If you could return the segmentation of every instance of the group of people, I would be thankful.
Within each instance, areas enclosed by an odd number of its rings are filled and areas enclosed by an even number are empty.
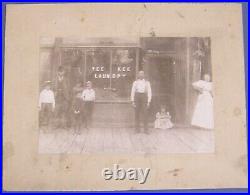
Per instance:
[[[138,76],[138,78],[135,82],[134,80],[131,91],[131,100],[132,104],[135,109],[135,130],[136,134],[141,132],[140,126],[140,122],[142,118],[144,129],[144,133],[149,134],[148,123],[148,110],[150,106],[152,98],[152,92],[150,82],[145,79],[145,76],[144,71],[139,71]],[[168,129],[173,127],[173,123],[171,122],[171,118],[170,114],[166,110],[165,106],[163,104],[160,111],[156,113],[156,119],[154,125],[155,129]]]
[[[194,90],[195,90],[199,93],[192,118],[191,125],[199,128],[206,129],[214,129],[213,107],[213,103],[212,84],[211,79],[209,74],[205,74],[203,80],[196,81],[192,85]],[[138,79],[133,83],[131,93],[131,98],[132,104],[135,109],[135,131],[140,133],[140,122],[141,118],[143,119],[144,131],[147,135],[149,133],[148,128],[148,109],[151,103],[152,95],[151,87],[149,81],[145,80],[145,76],[143,71],[140,71],[138,75]],[[156,113],[156,118],[153,126],[157,129],[168,129],[173,127],[174,125],[171,120],[171,116],[169,112],[167,112],[165,107],[166,106],[162,105],[160,111]]]
[[[79,132],[83,121],[84,121],[85,128],[89,128],[92,120],[92,116],[95,99],[95,91],[92,87],[91,81],[86,82],[85,86],[83,86],[82,82],[78,82],[72,89],[71,104],[68,104],[65,86],[64,70],[59,67],[54,87],[52,88],[52,81],[46,81],[39,97],[40,124],[50,126],[52,116],[54,115],[56,120],[57,120],[56,127],[61,128],[66,118],[64,117],[69,117],[75,130]],[[213,106],[212,83],[208,74],[204,74],[204,79],[193,83],[193,88],[199,93],[191,123],[191,125],[201,128],[209,129],[213,129],[214,124],[213,117]],[[131,91],[131,101],[135,111],[135,130],[138,134],[140,131],[140,121],[143,121],[144,133],[149,134],[148,125],[148,112],[152,98],[152,92],[150,82],[145,79],[144,71],[139,71],[137,80],[134,80]],[[171,115],[166,109],[164,105],[162,105],[160,111],[156,113],[156,118],[153,126],[157,129],[168,129],[173,127],[174,125],[171,120]],[[65,113],[70,113],[70,115],[65,115]]]
[[[39,114],[40,118],[39,121],[40,126],[44,126],[51,127],[52,124],[56,128],[66,128],[67,124],[65,123],[70,120],[70,125],[78,132],[80,131],[81,125],[84,120],[84,127],[88,129],[91,125],[93,109],[95,98],[95,91],[92,87],[91,81],[87,81],[84,86],[82,82],[80,81],[75,85],[71,91],[71,96],[68,95],[67,90],[67,81],[64,75],[64,71],[60,66],[59,68],[54,82],[50,81],[45,81],[43,89],[40,93],[39,100]],[[53,119],[53,124],[52,121],[52,117]]]

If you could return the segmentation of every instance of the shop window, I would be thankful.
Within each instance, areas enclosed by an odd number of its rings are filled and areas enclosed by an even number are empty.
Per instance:
[[[112,73],[113,75],[111,79],[111,90],[113,94],[113,98],[117,100],[128,100],[130,96],[131,87],[134,80],[135,80],[136,74],[136,53],[135,49],[116,49],[112,51]]]
[[[127,101],[129,100],[132,83],[134,81],[136,72],[136,48],[93,48],[87,50],[86,61],[86,79],[92,81],[94,87],[96,91],[96,97],[97,101]]]
[[[87,50],[86,55],[86,80],[91,80],[96,93],[96,99],[99,100],[106,100],[110,99],[110,94],[108,89],[110,88],[110,75],[111,65],[110,50],[105,49],[101,49],[97,48],[99,49],[91,49]]]

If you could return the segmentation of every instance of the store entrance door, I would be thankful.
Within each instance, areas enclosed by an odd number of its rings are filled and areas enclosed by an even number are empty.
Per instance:
[[[185,72],[183,69],[183,63],[179,60],[178,56],[170,55],[161,55],[157,56],[148,56],[144,68],[149,81],[150,81],[152,90],[152,104],[150,112],[150,118],[151,122],[154,122],[156,113],[160,111],[160,107],[163,106],[166,108],[167,112],[169,112],[172,118],[172,122],[174,122],[177,126],[181,126],[185,125],[186,119],[185,113],[186,105],[186,95],[185,93],[186,89]]]
[[[175,107],[175,79],[174,74],[175,68],[173,62],[173,58],[165,56],[158,56],[156,57],[150,57],[147,64],[145,68],[146,73],[151,84],[153,98],[152,99],[152,104],[150,117],[152,121],[154,120],[155,116],[155,114],[159,111],[161,106],[164,106],[168,112],[169,112],[172,117],[172,119],[175,123],[175,114],[176,116]]]

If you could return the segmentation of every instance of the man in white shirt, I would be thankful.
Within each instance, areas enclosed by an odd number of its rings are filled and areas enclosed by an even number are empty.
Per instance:
[[[131,99],[133,107],[135,107],[135,126],[136,132],[139,132],[140,130],[140,121],[141,117],[143,118],[144,128],[145,133],[149,133],[148,130],[148,116],[147,118],[148,113],[148,109],[150,105],[152,97],[152,93],[150,83],[149,81],[145,80],[145,76],[144,71],[139,71],[138,75],[138,79],[133,83],[131,93]]]
[[[81,98],[82,97],[84,104],[83,103],[84,115],[85,127],[87,128],[91,125],[92,121],[92,117],[94,104],[95,98],[95,92],[93,88],[92,89],[92,84],[89,80],[86,84],[86,88],[83,90],[82,94]]]
[[[48,81],[45,83],[45,87],[41,92],[39,98],[39,100],[40,122],[45,125],[49,126],[51,117],[53,112],[55,108],[55,101],[54,92],[51,90],[50,81]]]

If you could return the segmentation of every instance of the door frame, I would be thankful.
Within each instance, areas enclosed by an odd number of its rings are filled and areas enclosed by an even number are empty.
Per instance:
[[[178,89],[177,88],[177,76],[176,76],[178,69],[177,71],[176,66],[175,64],[182,60],[183,61],[184,59],[186,63],[183,63],[182,65],[187,67],[183,67],[185,68],[185,90],[184,95],[185,93],[184,104],[184,109],[185,115],[183,121],[184,122],[177,123],[177,126],[189,126],[188,122],[189,118],[187,117],[189,113],[189,103],[188,105],[189,99],[189,92],[190,88],[189,83],[189,59],[190,58],[186,57],[186,54],[181,55],[176,52],[163,52],[157,56],[155,55],[147,54],[147,52],[144,56],[145,59],[156,58],[158,57],[163,58],[169,58],[173,59],[173,64],[174,90],[173,88],[174,94],[173,93],[174,99],[174,108],[175,114],[178,114],[180,112],[177,107],[177,102],[176,98],[175,98],[177,94],[176,94]],[[146,74],[147,75],[151,74],[150,73],[148,69],[144,64],[142,67]]]

